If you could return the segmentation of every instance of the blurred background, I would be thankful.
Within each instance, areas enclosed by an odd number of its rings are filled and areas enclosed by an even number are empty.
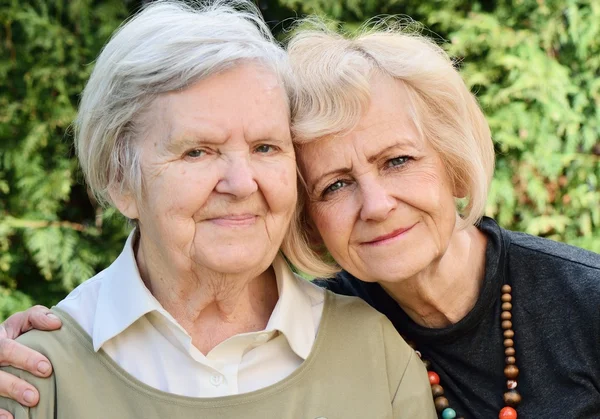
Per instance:
[[[423,31],[444,46],[453,57],[488,118],[496,145],[497,165],[486,214],[495,217],[503,227],[553,239],[600,253],[600,0],[495,0],[479,1],[447,0],[259,0],[255,1],[278,38],[284,40],[295,17],[314,13],[327,16],[345,30],[352,30],[373,16],[384,14],[404,14],[423,24]],[[0,320],[13,312],[35,304],[52,305],[81,282],[109,265],[122,249],[129,227],[115,211],[102,209],[89,196],[74,156],[69,127],[75,116],[79,95],[92,69],[94,59],[114,29],[145,2],[121,0],[0,0]]]

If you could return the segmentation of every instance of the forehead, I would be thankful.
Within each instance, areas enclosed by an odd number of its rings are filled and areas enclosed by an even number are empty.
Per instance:
[[[421,150],[426,146],[417,128],[414,107],[410,99],[408,90],[403,83],[386,76],[375,75],[371,83],[371,101],[369,107],[356,126],[346,134],[328,136],[297,147],[299,159],[303,164],[303,170],[311,172],[326,166],[329,170],[332,165],[339,164],[354,157],[364,160],[384,149],[391,147]]]
[[[156,128],[163,132],[163,137],[167,139],[186,134],[195,134],[195,131],[202,131],[209,135],[229,136],[240,130],[247,134],[265,135],[270,134],[289,132],[289,108],[287,96],[280,80],[273,71],[257,63],[243,63],[204,79],[184,90],[165,94],[156,99],[152,106],[150,116],[153,121],[160,121],[160,126]]]

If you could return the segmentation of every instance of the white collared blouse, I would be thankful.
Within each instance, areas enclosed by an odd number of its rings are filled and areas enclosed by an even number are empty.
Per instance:
[[[95,351],[103,350],[125,370],[147,385],[166,392],[193,397],[216,397],[246,393],[274,384],[291,374],[309,355],[317,333],[323,309],[324,290],[294,275],[281,255],[273,262],[279,297],[265,330],[235,335],[222,342],[205,355],[192,345],[191,337],[148,291],[140,276],[133,251],[134,231],[129,237],[121,254],[108,268],[81,284],[56,306],[75,319],[92,338]]]

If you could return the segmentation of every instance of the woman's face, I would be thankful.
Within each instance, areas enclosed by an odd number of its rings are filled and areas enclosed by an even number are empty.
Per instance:
[[[430,144],[419,136],[410,116],[411,107],[403,84],[390,78],[378,76],[372,81],[372,103],[356,128],[346,135],[328,137],[300,147],[298,154],[299,167],[307,183],[309,201],[307,210],[321,238],[333,257],[343,268],[362,280],[395,283],[415,275],[436,262],[446,251],[455,226],[457,214],[451,183],[441,160]]]
[[[142,202],[130,203],[129,216],[139,220],[142,241],[153,243],[163,259],[187,269],[197,267],[223,273],[263,271],[272,263],[288,228],[297,198],[295,157],[290,135],[288,109],[285,93],[275,75],[259,65],[244,64],[207,78],[182,91],[168,94],[156,100],[148,117],[149,131],[140,143],[143,186]]]

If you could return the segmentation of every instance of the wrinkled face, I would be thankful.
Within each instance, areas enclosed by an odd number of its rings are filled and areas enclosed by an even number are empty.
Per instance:
[[[309,199],[307,210],[321,238],[333,257],[343,268],[362,280],[395,283],[415,275],[430,266],[445,253],[455,226],[457,214],[450,180],[439,156],[425,139],[421,139],[409,115],[410,105],[405,88],[401,83],[382,76],[376,76],[372,83],[372,103],[356,128],[347,135],[328,137],[302,146],[298,152],[299,167],[307,183]]]
[[[222,273],[260,271],[266,269],[274,259],[289,225],[297,198],[295,157],[290,135],[288,109],[285,93],[275,75],[257,64],[243,64],[203,80],[183,91],[171,93],[157,99],[149,116],[150,130],[140,143],[142,174],[144,186],[143,199],[128,210],[139,222],[142,241],[152,241],[159,250],[159,256],[184,268],[200,268]]]

